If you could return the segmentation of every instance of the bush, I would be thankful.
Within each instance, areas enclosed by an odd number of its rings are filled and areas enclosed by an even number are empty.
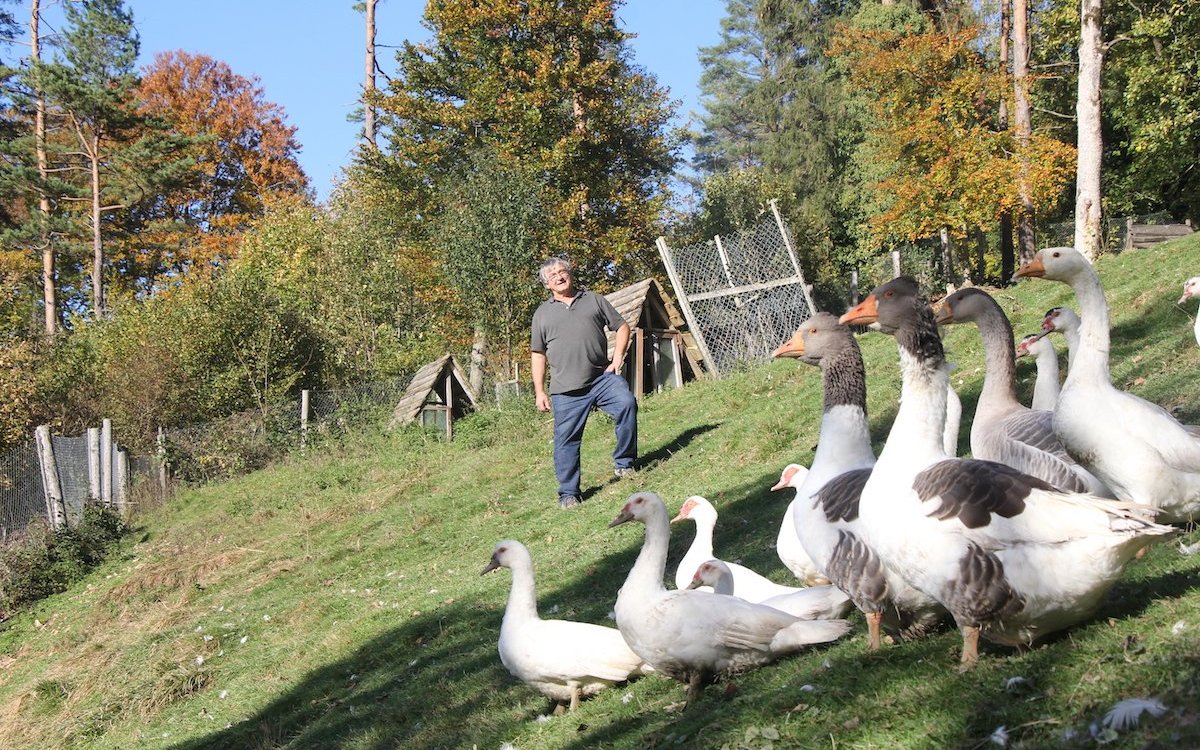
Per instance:
[[[13,612],[34,602],[65,590],[73,582],[79,580],[104,560],[126,530],[126,526],[119,516],[111,510],[89,502],[84,508],[81,521],[74,527],[52,530],[45,524],[30,525],[24,538],[0,551],[0,621],[9,618]]]

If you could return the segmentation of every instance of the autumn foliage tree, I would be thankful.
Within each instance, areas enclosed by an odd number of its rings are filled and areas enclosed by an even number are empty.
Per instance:
[[[137,93],[142,113],[168,121],[173,129],[193,138],[187,152],[194,165],[188,177],[172,190],[159,195],[136,216],[140,228],[138,240],[148,255],[144,275],[151,278],[168,274],[210,270],[226,263],[235,253],[239,237],[272,201],[284,196],[307,195],[308,181],[298,161],[299,145],[280,105],[266,101],[259,80],[239,76],[226,64],[205,55],[177,51],[159,54],[144,72]]]
[[[846,26],[835,39],[831,51],[847,60],[852,83],[867,96],[874,123],[858,154],[858,163],[875,165],[876,171],[867,185],[868,244],[877,248],[935,237],[943,230],[960,239],[975,229],[992,227],[1006,210],[1018,213],[1024,208],[1019,191],[1022,161],[1028,165],[1027,182],[1034,207],[1052,207],[1060,198],[1073,173],[1074,149],[1062,142],[1034,133],[1024,142],[994,120],[992,103],[1012,91],[1009,81],[976,51],[977,28],[968,28],[954,33],[857,28]]]

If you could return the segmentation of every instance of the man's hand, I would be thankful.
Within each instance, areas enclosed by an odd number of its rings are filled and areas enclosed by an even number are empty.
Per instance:
[[[621,370],[623,366],[623,360],[614,358],[614,359],[606,369],[605,372],[608,372],[616,374],[620,374]]]
[[[535,395],[535,404],[537,409],[542,412],[548,412],[551,408],[551,402],[549,396],[544,392],[540,392]]]

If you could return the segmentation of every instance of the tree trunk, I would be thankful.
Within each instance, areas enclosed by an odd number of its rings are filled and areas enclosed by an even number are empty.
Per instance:
[[[471,349],[469,373],[468,377],[470,385],[477,397],[482,394],[487,335],[482,326],[476,325],[474,331],[474,338]]]
[[[1028,181],[1028,150],[1031,137],[1031,109],[1028,93],[1029,31],[1028,27],[1029,7],[1026,0],[1013,0],[1012,24],[1013,30],[1014,127],[1018,150],[1019,168],[1018,188],[1022,207],[1017,217],[1017,226],[1019,242],[1019,255],[1022,263],[1030,261],[1036,252],[1035,221],[1034,206]]]
[[[999,246],[1001,265],[1001,284],[1005,285],[1011,282],[1016,269],[1012,230],[1012,212],[1006,209],[999,217]],[[1011,7],[1008,0],[1001,0],[1000,5],[999,68],[1002,75],[1009,76],[1009,45],[1011,29]],[[1009,121],[1007,97],[1001,92],[998,113],[998,126],[1001,132],[1008,131]],[[979,278],[981,282],[983,278],[982,271]]]
[[[42,283],[45,331],[47,336],[53,336],[57,331],[57,306],[55,282],[55,255],[49,231],[50,204],[45,185],[48,172],[48,163],[46,151],[46,104],[39,82],[35,92],[35,152],[40,183],[38,189],[38,212],[41,223],[39,229],[42,264]],[[31,63],[35,66],[40,63],[40,38],[39,33],[40,11],[40,0],[32,0],[30,25]]]
[[[1078,128],[1076,201],[1075,206],[1075,247],[1091,261],[1099,255],[1102,244],[1101,165],[1102,147],[1100,97],[1100,81],[1103,62],[1103,47],[1101,41],[1101,0],[1081,0],[1080,10],[1081,26],[1077,104],[1077,124]]]
[[[101,230],[101,219],[102,211],[101,204],[99,138],[95,136],[91,141],[88,157],[90,162],[92,203],[91,212],[93,253],[92,268],[93,316],[97,318],[103,315],[105,311],[103,281],[103,271],[104,257]]]
[[[375,38],[376,34],[375,17],[375,8],[378,0],[366,0],[366,68],[364,106],[364,132],[366,140],[373,147],[377,147],[375,118],[376,112],[371,100],[376,88],[375,69],[376,65],[375,52]]]
[[[948,288],[953,284],[955,279],[953,263],[953,248],[947,227],[941,227],[939,234],[940,240],[941,260],[944,282]]]

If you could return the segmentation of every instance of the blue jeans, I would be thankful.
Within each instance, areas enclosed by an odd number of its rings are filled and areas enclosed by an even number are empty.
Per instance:
[[[554,419],[554,463],[560,497],[568,495],[578,497],[580,493],[580,449],[586,422],[593,407],[598,407],[615,420],[616,444],[613,455],[615,468],[632,468],[637,452],[637,402],[623,377],[607,371],[587,388],[565,394],[551,394]]]

